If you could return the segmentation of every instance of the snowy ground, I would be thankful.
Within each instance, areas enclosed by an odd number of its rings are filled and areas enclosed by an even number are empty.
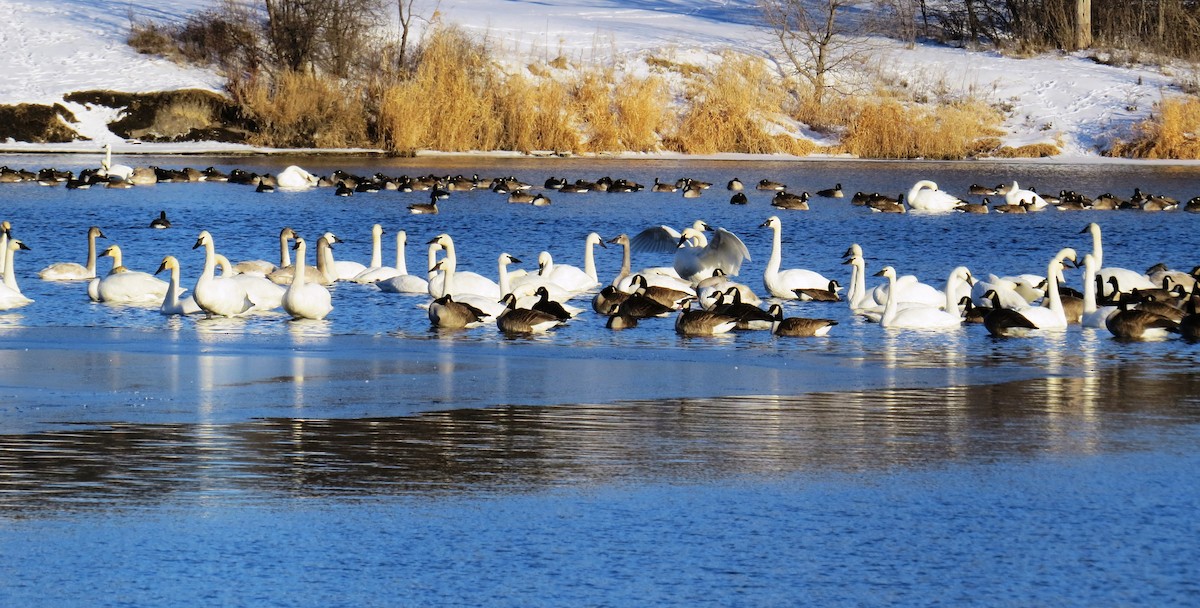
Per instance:
[[[1061,146],[1063,160],[1094,158],[1108,139],[1149,114],[1154,103],[1174,88],[1173,78],[1148,68],[1133,70],[1100,65],[1083,56],[1048,55],[1025,60],[930,45],[908,48],[891,41],[877,41],[876,62],[878,69],[895,74],[894,78],[931,92],[968,93],[1010,109],[1005,143],[1013,146],[1047,141]],[[436,4],[440,19],[460,25],[488,39],[515,66],[561,56],[580,62],[603,61],[636,72],[647,53],[683,62],[703,62],[725,48],[769,56],[772,51],[768,33],[760,27],[752,0],[446,0]],[[132,19],[179,20],[212,4],[216,0],[170,0],[123,2],[115,0],[0,0],[0,8],[8,17],[0,27],[0,104],[61,102],[65,93],[93,88],[135,92],[189,88],[220,90],[223,80],[216,74],[137,54],[124,43]],[[103,127],[111,117],[107,110],[66,104],[82,121],[75,127],[94,141],[51,146],[0,142],[0,151],[95,149],[96,143],[111,142],[119,152],[167,152],[180,146],[127,144]],[[418,1],[418,12],[432,15],[434,3],[428,0],[424,13]],[[229,150],[231,146],[203,144],[204,149]]]

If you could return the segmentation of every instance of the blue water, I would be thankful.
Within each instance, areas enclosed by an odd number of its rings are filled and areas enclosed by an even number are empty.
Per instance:
[[[0,319],[0,606],[275,605],[279,606],[978,605],[1194,605],[1200,596],[1196,472],[1200,409],[1196,346],[1179,340],[1124,344],[1094,329],[1019,340],[993,340],[978,326],[944,334],[890,332],[853,318],[846,306],[787,303],[788,313],[827,316],[841,321],[827,339],[783,340],[753,331],[716,339],[679,339],[667,319],[612,333],[590,311],[544,338],[506,339],[491,327],[450,334],[431,332],[419,299],[342,283],[334,288],[335,311],[324,324],[296,324],[277,314],[236,321],[164,318],[156,310],[93,305],[78,284],[44,284],[35,271],[56,260],[83,261],[85,229],[94,223],[125,250],[127,266],[152,271],[166,253],[180,257],[190,286],[203,258],[191,245],[204,228],[231,259],[274,258],[282,224],[309,235],[331,230],[347,241],[335,253],[365,262],[371,223],[408,230],[410,271],[422,267],[425,242],[443,230],[455,236],[462,267],[491,275],[500,250],[531,262],[545,248],[560,262],[582,265],[583,236],[594,229],[606,238],[659,223],[682,227],[699,218],[741,234],[753,254],[741,277],[759,292],[771,234],[758,226],[773,213],[784,219],[784,267],[808,267],[847,282],[840,255],[852,241],[863,245],[871,270],[889,264],[938,284],[954,265],[968,265],[977,275],[1040,272],[1059,247],[1091,248],[1082,227],[1093,220],[1104,227],[1106,265],[1143,269],[1159,261],[1187,270],[1198,263],[1197,215],[1050,211],[1026,216],[887,216],[818,198],[809,212],[779,212],[753,190],[748,207],[729,206],[724,181],[772,178],[812,191],[841,182],[847,190],[902,192],[918,178],[932,178],[950,192],[1014,179],[1043,191],[1130,192],[1134,186],[1188,200],[1200,167],[961,163],[767,162],[176,157],[136,159],[132,164],[277,170],[294,161],[315,171],[513,175],[538,185],[551,175],[593,179],[606,173],[647,183],[690,176],[717,184],[698,200],[667,194],[556,194],[550,208],[511,205],[489,192],[455,193],[438,216],[410,216],[404,207],[424,195],[382,192],[339,199],[328,190],[264,195],[230,184],[165,184],[137,189],[75,192],[23,184],[0,187],[14,234],[33,248],[16,259],[21,286],[37,302]],[[12,157],[8,166],[83,165],[83,157]],[[601,278],[616,274],[619,250],[597,250]],[[165,232],[145,228],[162,208],[176,225]],[[666,257],[634,254],[634,266],[669,264]]]

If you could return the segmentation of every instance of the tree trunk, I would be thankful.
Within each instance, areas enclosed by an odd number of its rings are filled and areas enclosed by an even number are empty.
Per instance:
[[[1089,48],[1092,43],[1091,18],[1091,0],[1076,0],[1075,5],[1075,28],[1074,45],[1076,50]]]

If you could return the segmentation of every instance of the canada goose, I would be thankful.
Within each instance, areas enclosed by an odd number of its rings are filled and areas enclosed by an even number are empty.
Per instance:
[[[993,210],[998,213],[1021,214],[1026,214],[1030,206],[1026,203],[1022,203],[1013,205],[1006,204],[994,206]]]
[[[1189,301],[1187,308],[1187,314],[1180,320],[1179,325],[1181,336],[1186,339],[1193,342],[1200,341],[1200,314],[1197,314],[1197,303],[1194,301]]]
[[[668,192],[672,193],[678,190],[675,185],[671,184],[665,183],[660,182],[659,178],[656,177],[652,186],[651,189],[652,192]]]
[[[438,214],[437,198],[436,195],[431,195],[429,203],[416,203],[406,206],[411,214]]]
[[[599,314],[604,315],[611,315],[614,309],[629,298],[631,294],[618,290],[614,285],[607,285],[602,290],[593,297],[592,302],[593,310]]]
[[[919,180],[910,189],[906,197],[907,204],[913,211],[938,212],[950,211],[964,202],[957,197],[940,190],[935,182],[928,180]]]
[[[797,288],[793,290],[800,301],[826,302],[841,302],[842,300],[838,292],[841,288],[840,284],[835,280],[830,280],[827,289],[813,288]]]
[[[679,290],[653,285],[649,285],[645,276],[640,274],[634,276],[633,282],[637,287],[636,293],[640,294],[667,307],[674,309],[678,309],[687,302],[694,299],[694,294]]]
[[[336,196],[347,197],[352,196],[355,192],[355,188],[348,186],[345,181],[338,181],[336,187],[335,192],[334,192]]]
[[[970,296],[963,296],[958,303],[963,309],[963,323],[969,323],[978,324],[982,323],[987,313],[991,311],[991,307],[976,306]]]
[[[516,296],[510,293],[504,295],[501,301],[505,306],[505,310],[496,317],[497,327],[506,334],[518,334],[541,333],[547,331],[560,323],[559,319],[553,315],[537,310],[516,307]]]
[[[1006,308],[1000,305],[999,296],[995,290],[989,290],[984,297],[990,299],[993,304],[983,318],[983,323],[992,336],[999,337],[1021,336],[1026,335],[1029,331],[1037,329],[1036,325],[1026,317],[1012,309]]]
[[[843,198],[844,196],[841,183],[837,183],[833,188],[822,189],[817,191],[815,195],[827,198]]]
[[[261,193],[271,193],[275,192],[275,186],[272,185],[265,181],[260,181],[256,187],[256,192]]]
[[[987,203],[974,204],[972,203],[965,203],[960,205],[953,210],[963,213],[986,214],[990,211]]]
[[[1185,206],[1185,211],[1195,213],[1200,213],[1200,196],[1194,197],[1188,201]]]
[[[532,204],[534,200],[535,195],[527,191],[515,191],[510,193],[507,200],[509,203],[520,204]]]
[[[777,191],[781,191],[785,190],[787,186],[784,184],[766,179],[761,179],[756,186],[756,190]]]
[[[1136,309],[1128,309],[1126,302],[1121,302],[1118,310],[1108,317],[1106,321],[1106,327],[1117,339],[1130,340],[1159,339],[1166,338],[1169,333],[1180,333],[1180,323],[1154,313]]]
[[[165,211],[160,211],[159,217],[152,220],[150,224],[150,228],[157,229],[167,229],[171,227],[171,223],[167,217]]]
[[[666,317],[677,309],[677,307],[669,306],[648,297],[644,294],[640,293],[630,294],[618,304],[625,315],[638,318],[661,317]]]
[[[540,207],[543,206],[547,206],[551,204],[551,199],[543,194],[539,193],[532,198],[531,205]]]
[[[546,180],[544,184],[544,188],[556,190],[562,188],[567,182],[565,178],[556,178],[552,176]]]
[[[876,193],[870,196],[864,205],[875,212],[901,214],[906,213],[903,194],[893,199],[884,195]]]
[[[832,328],[838,324],[836,320],[825,319],[793,317],[789,318],[784,318],[782,306],[778,304],[772,304],[767,311],[773,318],[771,332],[775,335],[793,337],[821,337],[827,335]]]
[[[997,194],[997,190],[995,188],[984,186],[980,184],[972,184],[968,189],[968,194],[976,196],[992,196]]]
[[[679,312],[674,325],[676,333],[689,336],[702,335],[714,335],[726,333],[734,329],[738,323],[734,317],[703,310],[692,311],[690,307],[690,299]]]
[[[616,304],[612,310],[606,323],[607,328],[615,330],[627,329],[636,327],[638,323],[638,317],[632,315],[625,312],[623,304]]]
[[[1183,310],[1172,305],[1151,298],[1140,302],[1135,305],[1135,309],[1154,313],[1176,322],[1180,322],[1185,315]]]
[[[778,191],[771,201],[772,206],[783,209],[796,210],[809,210],[809,195],[806,191],[798,195],[784,191]]]
[[[757,306],[741,302],[738,292],[734,287],[727,291],[719,293],[711,312],[725,315],[735,318],[737,322],[736,328],[746,330],[770,329],[774,317]]]
[[[484,312],[471,305],[454,301],[451,294],[447,294],[431,302],[428,311],[428,316],[433,326],[445,329],[452,329],[471,328],[480,326],[484,323],[487,316]]]
[[[744,184],[739,178],[735,177],[727,183],[727,190],[732,191],[739,192],[744,189]]]
[[[699,198],[701,195],[704,188],[693,182],[688,182],[686,186],[683,188],[682,193],[683,198]]]
[[[748,198],[744,192],[737,192],[730,198],[730,204],[737,205],[745,205],[749,202]]]
[[[535,290],[535,294],[538,298],[537,302],[532,305],[531,309],[549,314],[553,316],[560,321],[565,321],[571,319],[574,315],[569,311],[560,303],[550,299],[549,290],[544,286],[540,286]]]

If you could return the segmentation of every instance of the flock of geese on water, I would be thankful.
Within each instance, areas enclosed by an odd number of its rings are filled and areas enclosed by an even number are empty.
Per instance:
[[[395,265],[382,264],[381,225],[372,228],[372,255],[368,264],[334,259],[333,248],[341,240],[328,231],[315,239],[315,265],[307,264],[309,241],[288,227],[279,233],[279,263],[256,260],[233,264],[218,252],[213,234],[201,230],[192,249],[204,248],[204,267],[189,295],[180,283],[180,260],[167,254],[154,274],[127,269],[117,244],[97,254],[96,240],[105,236],[98,226],[87,229],[87,263],[59,262],[39,271],[45,281],[86,281],[88,297],[97,302],[158,306],[163,315],[239,316],[281,309],[294,319],[324,319],[334,309],[329,286],[340,280],[372,285],[384,292],[429,295],[429,321],[438,328],[470,328],[492,323],[506,333],[543,333],[584,311],[570,301],[592,294],[592,305],[612,329],[633,328],[643,319],[675,315],[675,330],[682,335],[714,335],[736,330],[767,330],[784,336],[825,336],[838,322],[832,319],[785,317],[779,301],[848,302],[853,313],[890,329],[944,330],[979,321],[996,337],[1065,330],[1070,324],[1107,329],[1120,339],[1153,339],[1175,334],[1199,341],[1200,266],[1187,272],[1156,266],[1144,272],[1104,266],[1100,226],[1091,222],[1082,232],[1092,235],[1093,250],[1080,258],[1073,248],[1062,248],[1048,262],[1045,275],[976,278],[964,267],[955,268],[940,289],[886,266],[876,274],[887,282],[868,290],[866,262],[861,246],[853,244],[843,256],[852,273],[845,297],[839,282],[803,268],[782,269],[781,219],[773,215],[760,226],[773,230],[772,250],[761,283],[774,303],[763,309],[763,300],[749,285],[733,281],[750,252],[735,234],[699,221],[681,231],[665,226],[651,227],[632,237],[623,234],[606,241],[623,247],[623,262],[618,276],[601,288],[592,249],[606,242],[596,232],[584,239],[584,268],[555,263],[549,252],[540,253],[537,272],[507,269],[521,261],[506,252],[497,257],[497,279],[459,269],[453,238],[444,232],[428,243],[428,270],[420,275],[408,274],[405,260],[406,232],[397,230]],[[94,183],[135,185],[143,182],[219,180],[252,183],[262,192],[271,188],[306,189],[337,181],[337,190],[428,189],[431,203],[409,207],[413,213],[436,213],[437,202],[455,189],[482,188],[535,198],[522,202],[539,205],[529,185],[512,178],[429,177],[390,182],[338,173],[322,179],[294,165],[271,177],[236,171],[226,175],[213,169],[177,171],[112,164],[109,148],[99,168],[73,175],[46,169],[35,174],[0,168],[0,183],[24,181],[28,173],[40,182],[78,188]],[[1137,191],[1129,201],[1106,195],[1092,199],[1068,191],[1048,198],[1013,183],[995,188],[972,187],[972,194],[1002,195],[1007,202],[995,211],[1024,212],[1046,208],[1167,210],[1180,207],[1178,201]],[[931,180],[920,180],[902,197],[856,194],[853,200],[880,212],[904,212],[904,207],[927,212],[986,212],[987,204],[973,205],[940,190]],[[6,220],[0,224],[0,311],[32,303],[18,288],[13,253],[27,248]],[[560,191],[637,191],[643,187],[627,180],[568,183],[551,177],[545,188]],[[755,188],[777,192],[771,205],[786,209],[807,209],[808,194],[790,195],[784,185],[762,179]],[[673,265],[632,270],[631,251],[673,252]],[[670,185],[656,180],[650,190],[695,196],[712,185],[686,178]],[[1084,267],[1083,293],[1065,287],[1063,271]],[[746,201],[740,180],[728,182],[735,204]],[[113,259],[109,273],[97,274],[97,256]],[[154,228],[170,228],[165,211],[150,224]],[[840,184],[817,195],[843,198]],[[1199,196],[1184,206],[1189,211],[1200,210]]]
[[[274,175],[235,169],[227,173],[213,167],[173,169],[150,166],[134,167],[112,162],[111,146],[107,145],[99,167],[75,172],[44,168],[36,172],[0,166],[0,183],[36,182],[42,185],[81,189],[97,185],[110,188],[123,188],[167,182],[220,181],[254,186],[259,193],[329,187],[339,196],[351,196],[356,193],[389,191],[429,191],[429,202],[410,204],[407,209],[413,214],[437,214],[439,201],[449,198],[453,191],[488,189],[507,196],[507,202],[543,206],[552,204],[545,191],[560,193],[606,192],[610,193],[651,192],[680,193],[685,198],[699,198],[713,184],[686,177],[667,183],[656,178],[649,187],[631,180],[603,177],[594,181],[551,177],[544,182],[542,191],[536,193],[533,185],[510,176],[491,179],[464,175],[388,176],[381,173],[366,177],[338,170],[327,176],[317,176],[293,164]],[[893,197],[887,194],[858,192],[849,197],[851,204],[883,213],[904,213],[909,210],[927,212],[998,213],[1028,213],[1048,209],[1071,210],[1115,210],[1170,211],[1179,209],[1200,213],[1200,195],[1184,203],[1165,195],[1144,193],[1137,187],[1128,199],[1107,192],[1094,197],[1068,190],[1053,195],[1022,187],[1016,181],[991,187],[973,184],[967,192],[983,199],[975,204],[946,191],[930,180],[919,180],[906,192]],[[769,204],[783,210],[809,210],[810,192],[791,192],[785,183],[763,179],[752,185],[755,190],[774,193]],[[734,205],[748,205],[747,185],[735,177],[725,184]],[[841,184],[816,191],[818,197],[837,199],[846,198]],[[999,197],[995,204],[990,197]]]

